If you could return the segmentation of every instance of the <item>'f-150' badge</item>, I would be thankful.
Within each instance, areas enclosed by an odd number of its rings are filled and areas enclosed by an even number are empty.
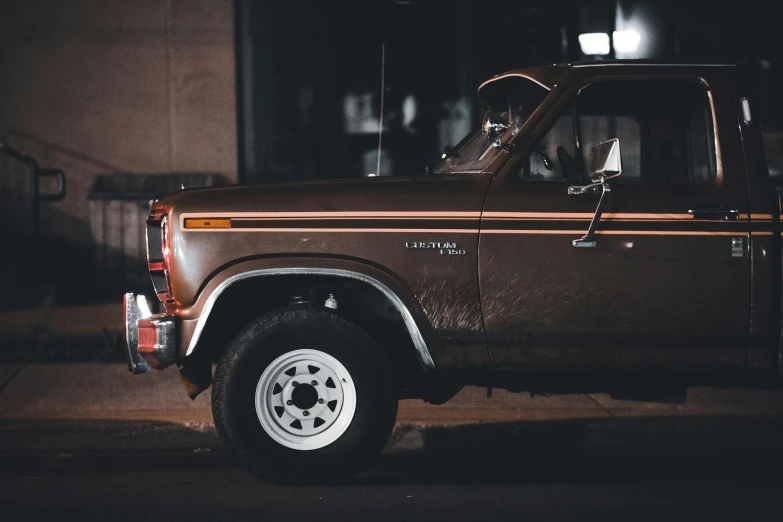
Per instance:
[[[441,255],[465,255],[466,253],[465,249],[460,249],[456,243],[448,242],[406,242],[405,244],[406,248],[413,249],[437,249]]]

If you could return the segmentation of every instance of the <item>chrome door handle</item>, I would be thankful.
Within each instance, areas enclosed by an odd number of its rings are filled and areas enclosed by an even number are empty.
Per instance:
[[[697,208],[693,209],[689,209],[687,212],[692,215],[694,219],[713,220],[739,220],[739,211],[734,209],[710,208]]]

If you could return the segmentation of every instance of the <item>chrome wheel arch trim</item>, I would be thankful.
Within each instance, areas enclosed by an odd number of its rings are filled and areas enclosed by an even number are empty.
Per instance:
[[[209,296],[200,315],[194,332],[185,355],[186,357],[192,354],[198,342],[211,312],[218,298],[228,287],[237,282],[255,277],[282,275],[321,275],[341,277],[360,281],[369,284],[383,293],[392,303],[401,315],[423,364],[428,370],[434,370],[435,366],[434,362],[419,328],[410,312],[398,295],[387,286],[373,277],[362,273],[343,269],[292,267],[288,268],[258,269],[234,275],[221,282]]]

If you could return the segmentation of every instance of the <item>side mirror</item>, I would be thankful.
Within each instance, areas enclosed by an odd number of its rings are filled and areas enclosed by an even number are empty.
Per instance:
[[[590,152],[588,166],[591,179],[596,182],[611,179],[622,175],[622,163],[620,151],[620,143],[619,138],[614,138],[600,143],[592,148]]]
[[[505,133],[509,126],[502,118],[492,111],[486,111],[481,127],[482,133],[489,138],[490,141],[494,142],[500,138]]]
[[[589,172],[593,183],[586,186],[568,186],[568,194],[575,195],[596,193],[600,191],[601,195],[594,215],[586,233],[583,237],[572,241],[573,247],[583,247],[592,248],[596,246],[595,231],[601,216],[604,199],[611,190],[607,180],[620,176],[622,172],[622,163],[620,151],[620,143],[618,137],[600,143],[591,149],[588,164]]]

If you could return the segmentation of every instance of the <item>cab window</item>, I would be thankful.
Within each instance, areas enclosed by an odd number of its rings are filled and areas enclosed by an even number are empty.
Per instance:
[[[716,168],[712,114],[707,91],[700,83],[681,81],[606,81],[587,86],[578,94],[576,102],[583,147],[581,153],[585,165],[591,148],[602,141],[617,137],[621,142],[623,174],[615,183],[673,184],[709,182],[715,178]]]
[[[530,181],[552,181],[563,182],[569,179],[578,178],[580,168],[575,143],[573,105],[569,104],[542,138],[522,163],[517,173],[517,177]]]
[[[620,139],[624,174],[614,181],[618,184],[698,184],[713,181],[716,175],[715,137],[711,108],[706,88],[701,84],[690,81],[604,81],[584,87],[523,161],[516,176],[527,181],[558,181],[588,179],[586,167],[591,148],[601,142],[615,137]]]

